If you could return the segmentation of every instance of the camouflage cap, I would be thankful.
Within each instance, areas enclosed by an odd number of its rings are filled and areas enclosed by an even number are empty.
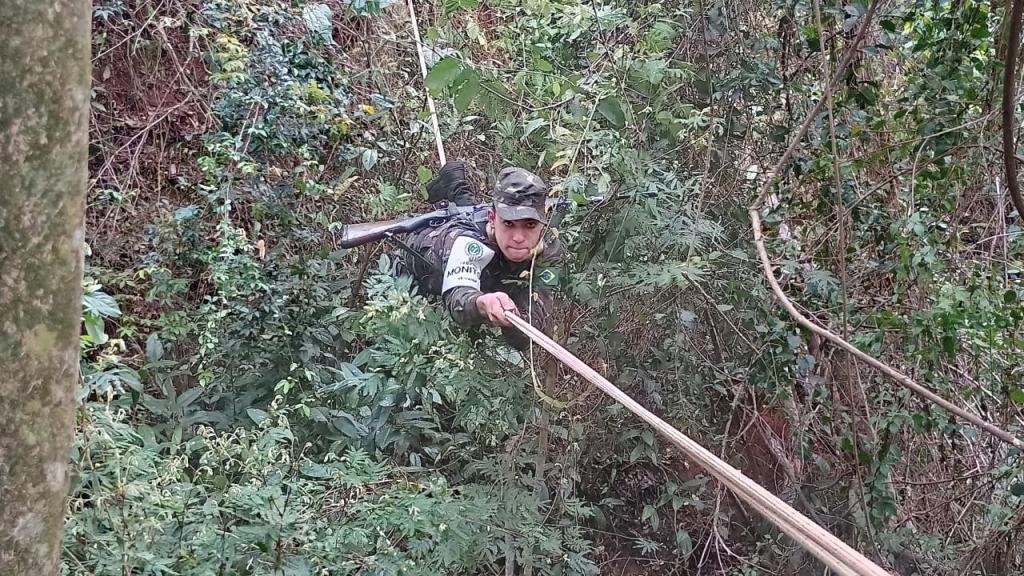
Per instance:
[[[499,174],[494,192],[494,204],[497,215],[506,220],[515,220],[534,219],[546,224],[547,220],[545,209],[547,186],[540,177],[522,168],[511,167],[503,169]]]

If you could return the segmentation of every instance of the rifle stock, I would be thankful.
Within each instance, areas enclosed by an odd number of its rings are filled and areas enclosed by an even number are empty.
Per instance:
[[[340,244],[342,248],[353,248],[368,243],[381,240],[403,221],[396,219],[387,221],[364,223],[360,223],[350,224],[343,226]]]

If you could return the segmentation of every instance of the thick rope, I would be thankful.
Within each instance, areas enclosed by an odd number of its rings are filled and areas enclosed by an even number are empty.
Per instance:
[[[428,108],[430,112],[433,130],[437,148],[440,166],[446,165],[446,156],[439,127],[438,118],[434,101],[427,88],[425,87]],[[427,74],[427,68],[425,62],[415,9],[413,0],[407,1],[412,27],[417,49],[417,53],[422,75],[425,81]]]
[[[809,519],[736,469],[646,409],[587,365],[519,316],[506,311],[506,319],[532,340],[657,430],[688,457],[733,491],[741,499],[838,574],[845,576],[889,576],[888,572]]]

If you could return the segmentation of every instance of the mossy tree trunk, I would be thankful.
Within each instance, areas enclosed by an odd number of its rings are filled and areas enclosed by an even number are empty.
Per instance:
[[[0,574],[45,576],[58,575],[68,478],[69,451],[74,431],[74,401],[78,372],[85,195],[87,176],[87,131],[90,77],[90,0],[0,0],[0,171]]]

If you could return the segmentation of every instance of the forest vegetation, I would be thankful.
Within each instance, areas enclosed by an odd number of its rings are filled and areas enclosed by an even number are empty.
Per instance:
[[[429,74],[422,78],[407,3],[393,0],[94,0],[85,273],[76,431],[61,567],[67,575],[723,575],[822,574],[822,565],[623,409],[564,368],[536,380],[533,360],[509,347],[494,329],[464,331],[395,269],[399,253],[385,242],[346,250],[337,246],[342,226],[427,210],[424,185],[439,168],[425,95],[433,94],[448,157],[469,163],[482,200],[505,165],[533,169],[573,204],[557,232],[568,253],[560,278],[555,335],[560,342],[644,405],[887,569],[901,575],[1007,575],[1024,573],[1024,464],[1019,450],[936,407],[791,317],[766,279],[747,209],[754,203],[779,289],[805,317],[965,409],[1019,436],[1024,435],[1024,241],[1019,186],[1020,73],[1004,66],[1021,41],[1010,28],[1013,2],[966,0],[833,1],[823,0],[447,0],[415,4]],[[772,170],[794,140],[798,144],[780,174]]]

